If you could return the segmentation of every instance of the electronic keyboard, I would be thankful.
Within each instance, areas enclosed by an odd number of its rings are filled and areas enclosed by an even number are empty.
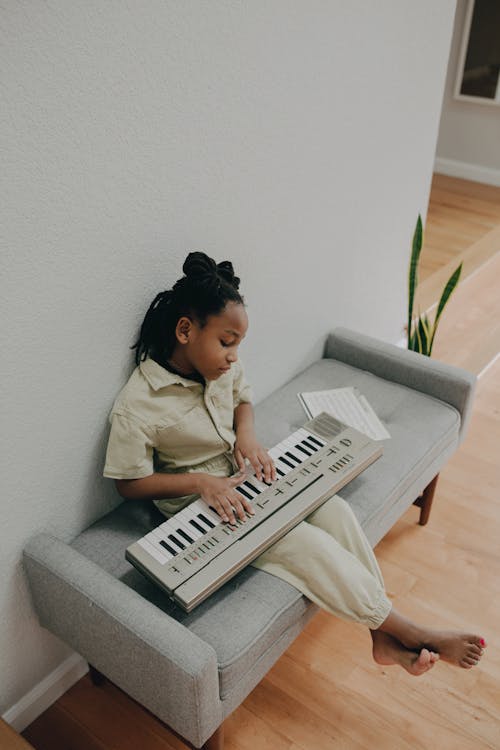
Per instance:
[[[186,611],[190,611],[288,531],[305,518],[382,455],[383,448],[381,444],[323,412],[268,451],[276,466],[277,478],[273,483],[261,482],[251,473],[234,489],[251,502],[256,515],[246,512],[246,521],[238,519],[233,525],[225,521],[200,497],[127,548],[126,559],[157,584]]]

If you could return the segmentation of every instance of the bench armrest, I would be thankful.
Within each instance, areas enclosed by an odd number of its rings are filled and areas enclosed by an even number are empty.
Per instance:
[[[206,731],[202,737],[200,727],[212,726],[212,733],[223,720],[220,701],[217,658],[214,649],[193,633],[67,544],[41,532],[29,541],[24,551],[24,563],[36,610],[42,625],[61,638],[108,678],[183,736],[200,746],[207,738]]]
[[[476,376],[465,370],[441,362],[423,355],[344,328],[338,327],[330,334],[326,342],[324,356],[340,361],[362,370],[368,371],[381,378],[409,387],[452,405],[460,413],[461,419],[459,439],[463,440],[471,412],[476,380]]]

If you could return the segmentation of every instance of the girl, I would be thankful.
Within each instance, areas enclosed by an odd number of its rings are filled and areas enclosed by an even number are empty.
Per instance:
[[[104,475],[114,479],[119,493],[126,499],[152,500],[164,515],[171,516],[200,496],[227,522],[235,523],[235,515],[245,522],[246,512],[253,514],[252,504],[234,488],[241,483],[247,460],[260,480],[273,482],[277,475],[272,459],[258,442],[254,432],[250,391],[236,352],[248,329],[248,319],[231,262],[217,263],[202,252],[189,253],[183,267],[184,276],[170,289],[157,295],[146,314],[135,349],[137,366],[114,404]],[[252,564],[289,582],[322,608],[344,619],[364,623],[371,629],[374,660],[380,664],[398,664],[415,676],[430,670],[440,658],[466,669],[478,664],[486,644],[478,635],[431,629],[417,625],[396,611],[387,597],[381,572],[369,543],[348,504],[338,496],[334,496],[259,556]]]

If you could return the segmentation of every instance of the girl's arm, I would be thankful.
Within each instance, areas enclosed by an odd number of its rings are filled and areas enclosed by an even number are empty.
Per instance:
[[[234,409],[234,428],[236,435],[236,440],[234,450],[234,455],[241,472],[245,470],[245,457],[249,460],[259,482],[263,479],[267,482],[275,481],[276,477],[276,471],[274,463],[264,447],[261,446],[256,437],[254,429],[254,422],[253,409],[251,404],[247,402],[242,402]]]
[[[246,512],[253,515],[254,511],[250,502],[234,489],[242,480],[242,475],[237,475],[230,477],[217,477],[203,473],[185,473],[173,474],[155,473],[147,477],[136,479],[116,479],[115,483],[119,494],[124,498],[130,500],[150,500],[162,498],[179,497],[192,494],[199,494],[207,504],[214,508],[224,521],[235,524],[235,512],[242,521],[246,521]]]
[[[161,473],[155,473],[146,477],[137,479],[119,479],[115,480],[116,487],[120,495],[126,499],[140,499],[149,500],[162,498],[179,497],[191,494],[199,494],[199,479],[202,474],[190,473],[169,474]]]

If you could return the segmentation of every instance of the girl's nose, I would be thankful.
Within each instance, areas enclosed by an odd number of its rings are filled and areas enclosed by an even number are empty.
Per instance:
[[[226,357],[227,361],[233,363],[237,361],[237,354],[234,352],[228,352]]]

